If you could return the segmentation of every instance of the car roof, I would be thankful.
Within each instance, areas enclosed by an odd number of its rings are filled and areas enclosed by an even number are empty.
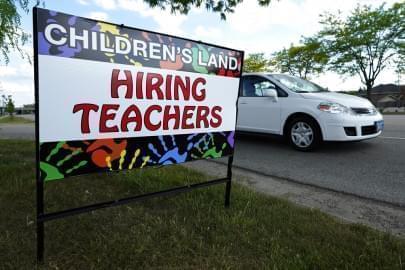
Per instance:
[[[280,75],[288,75],[286,74],[279,73],[275,73],[259,72],[250,72],[246,73],[244,72],[243,71],[242,76],[255,75],[267,76]]]

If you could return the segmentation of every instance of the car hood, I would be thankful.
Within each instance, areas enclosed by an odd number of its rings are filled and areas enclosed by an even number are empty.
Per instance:
[[[308,99],[314,99],[318,100],[323,101],[338,103],[345,106],[350,107],[364,107],[368,108],[372,107],[372,105],[370,101],[364,98],[346,94],[331,92],[319,92],[317,93],[302,93],[300,94],[303,98]]]

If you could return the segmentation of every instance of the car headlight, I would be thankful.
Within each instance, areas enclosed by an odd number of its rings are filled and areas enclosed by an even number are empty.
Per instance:
[[[323,102],[318,105],[318,109],[321,111],[327,112],[335,114],[342,113],[348,113],[349,111],[350,110],[346,107],[338,103],[327,102]]]
[[[379,110],[371,103],[370,102],[371,106],[371,109],[370,114],[374,115],[379,113]]]

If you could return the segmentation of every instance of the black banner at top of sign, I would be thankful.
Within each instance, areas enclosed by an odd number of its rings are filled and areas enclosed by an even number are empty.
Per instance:
[[[38,37],[38,54],[43,55],[48,55],[130,65],[173,70],[233,77],[240,77],[242,52],[208,44],[171,36],[94,20],[43,9],[38,9],[37,33]]]

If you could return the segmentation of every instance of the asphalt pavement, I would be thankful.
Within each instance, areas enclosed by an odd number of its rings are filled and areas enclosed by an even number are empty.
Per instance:
[[[35,126],[34,122],[29,124],[0,124],[0,139],[25,139],[34,140],[35,138]],[[25,118],[32,121],[36,120],[35,119],[35,116],[33,114],[31,115],[19,115],[17,116]]]
[[[265,136],[238,134],[236,141],[234,165],[260,173],[302,183],[352,194],[363,197],[405,206],[405,115],[385,115],[385,130],[380,137],[366,141],[338,143],[334,142],[325,143],[321,148],[314,152],[305,153],[296,151],[280,139]]]
[[[302,183],[368,198],[391,203],[405,207],[405,115],[385,115],[385,129],[382,135],[378,138],[360,142],[330,143],[325,143],[321,148],[314,152],[305,153],[294,150],[279,138],[256,135],[237,134],[236,138],[234,163],[237,167],[286,180]],[[8,125],[0,124],[0,138],[17,138],[34,139],[34,124],[14,125]]]

